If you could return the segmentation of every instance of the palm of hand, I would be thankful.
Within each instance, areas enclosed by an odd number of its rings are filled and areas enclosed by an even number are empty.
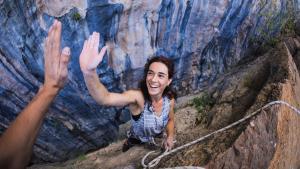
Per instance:
[[[82,51],[80,55],[80,67],[84,74],[85,73],[89,73],[95,71],[98,65],[102,60],[107,48],[106,46],[101,49],[100,54],[98,51],[100,34],[96,32],[93,33],[93,34],[89,36],[88,40],[85,41],[84,44]]]
[[[59,89],[63,87],[67,79],[68,71],[67,67],[70,57],[70,49],[66,46],[61,53],[60,48],[61,28],[61,24],[59,21],[55,20],[48,33],[48,35],[45,41],[45,54],[44,52],[45,58],[45,79],[44,86],[50,86],[48,87]]]

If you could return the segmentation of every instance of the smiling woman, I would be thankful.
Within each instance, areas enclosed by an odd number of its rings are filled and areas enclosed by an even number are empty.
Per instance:
[[[131,147],[136,144],[147,143],[154,143],[154,138],[162,136],[165,129],[166,129],[167,135],[166,140],[164,140],[164,148],[169,149],[173,148],[174,130],[174,102],[175,94],[170,87],[172,80],[174,69],[172,61],[165,57],[161,56],[151,58],[145,65],[144,76],[140,83],[140,90],[129,90],[122,93],[115,93],[109,92],[103,84],[99,80],[96,70],[97,65],[101,62],[106,51],[106,47],[103,47],[99,54],[98,50],[100,34],[95,31],[85,42],[80,57],[80,66],[83,73],[86,84],[91,95],[100,105],[115,106],[126,106],[128,105],[132,115],[132,125],[130,130],[128,133],[128,137],[123,146],[123,151],[127,151]]]
[[[175,92],[171,90],[172,89],[168,86],[171,84],[174,72],[174,67],[173,62],[169,59],[163,56],[152,57],[145,65],[144,70],[144,76],[142,80],[139,85],[140,88],[146,100],[151,101],[150,94],[149,96],[148,90],[148,88],[151,93],[153,89],[157,88],[163,91],[162,95],[166,95],[170,98],[174,98],[175,96]],[[154,95],[152,92],[152,96],[154,97]],[[151,84],[152,86],[149,85]]]

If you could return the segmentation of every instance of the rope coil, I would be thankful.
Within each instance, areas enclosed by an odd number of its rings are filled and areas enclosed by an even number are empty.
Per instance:
[[[162,158],[177,151],[181,150],[187,147],[195,144],[215,134],[222,132],[239,124],[249,119],[257,114],[262,110],[263,110],[268,107],[278,104],[282,104],[286,106],[291,109],[300,116],[300,110],[299,110],[293,106],[292,106],[288,103],[284,101],[279,100],[277,101],[273,101],[258,109],[249,115],[248,115],[241,119],[225,127],[206,135],[195,140],[191,142],[178,147],[174,149],[169,151],[167,148],[166,151],[157,157],[155,158],[146,165],[145,162],[146,158],[151,154],[155,152],[156,151],[151,151],[146,154],[142,159],[141,163],[144,168],[152,168],[158,164]]]

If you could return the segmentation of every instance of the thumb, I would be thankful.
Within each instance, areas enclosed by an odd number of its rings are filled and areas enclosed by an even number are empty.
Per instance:
[[[60,69],[61,75],[62,77],[66,77],[68,72],[68,65],[70,58],[71,52],[69,47],[64,47],[61,54],[60,61]]]
[[[106,51],[107,51],[107,46],[104,46],[101,50],[99,54],[97,55],[96,62],[97,63],[99,64],[102,60],[104,56]]]
[[[64,47],[62,51],[60,61],[61,59],[61,63],[68,64],[68,63],[70,59],[71,52],[69,47]]]

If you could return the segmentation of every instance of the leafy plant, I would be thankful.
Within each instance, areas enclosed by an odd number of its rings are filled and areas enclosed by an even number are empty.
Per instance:
[[[250,47],[251,45],[257,48],[253,49],[255,50],[259,50],[263,52],[259,52],[257,53],[262,53],[267,50],[271,47],[272,48],[276,46],[280,41],[281,38],[285,35],[289,35],[294,33],[295,27],[295,18],[292,13],[291,15],[290,13],[284,14],[283,18],[279,19],[278,19],[272,15],[274,15],[271,11],[263,13],[259,16],[264,19],[265,23],[257,29],[257,35],[250,37],[249,41]],[[277,31],[276,27],[280,27],[280,31]]]
[[[87,158],[85,154],[80,154],[82,155],[79,155],[77,159],[80,161],[86,160]]]
[[[78,21],[82,19],[81,15],[77,12],[73,14],[72,19],[76,21]]]
[[[283,25],[281,29],[281,34],[290,34],[294,33],[295,29],[295,24],[294,20],[295,21],[294,17],[289,17],[288,19]]]
[[[195,107],[198,112],[198,115],[196,121],[197,124],[203,123],[206,124],[208,123],[208,117],[209,113],[208,111],[212,108],[215,103],[215,99],[210,95],[208,93],[204,93],[202,96],[194,98],[192,101],[192,105]]]
[[[204,108],[211,107],[212,107],[214,103],[214,99],[211,97],[206,93],[204,93],[201,97],[197,97],[192,100],[192,102],[196,109],[200,112],[204,110],[206,109]]]

